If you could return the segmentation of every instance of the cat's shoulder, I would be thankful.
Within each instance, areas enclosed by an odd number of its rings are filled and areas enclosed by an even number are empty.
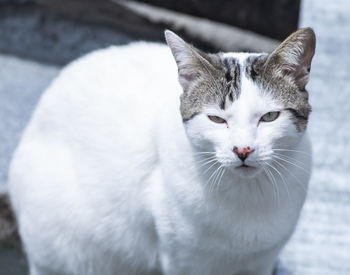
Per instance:
[[[120,64],[127,65],[125,64],[137,65],[137,63],[154,62],[158,62],[164,60],[164,58],[172,63],[173,63],[172,57],[170,51],[165,44],[151,42],[140,41],[122,45],[114,45],[104,48],[93,51],[71,62],[66,68],[73,68],[82,65],[89,65],[89,67],[100,67],[105,65],[116,64]]]
[[[55,87],[61,89],[61,86],[74,85],[78,83],[80,87],[82,83],[81,79],[86,79],[83,82],[93,85],[93,83],[97,83],[101,86],[101,82],[111,83],[115,84],[116,79],[123,80],[128,80],[132,79],[137,80],[148,80],[150,75],[156,76],[161,76],[167,78],[168,75],[176,74],[176,65],[169,49],[165,44],[150,42],[140,41],[122,45],[115,45],[93,51],[74,60],[63,68],[52,83],[50,88]]]

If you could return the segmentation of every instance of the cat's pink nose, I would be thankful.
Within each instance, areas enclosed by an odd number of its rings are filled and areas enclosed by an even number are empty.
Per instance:
[[[250,154],[255,151],[253,150],[255,149],[252,149],[248,146],[243,148],[239,148],[236,146],[234,146],[233,150],[234,154],[235,152],[239,158],[244,162],[245,160],[248,156]]]

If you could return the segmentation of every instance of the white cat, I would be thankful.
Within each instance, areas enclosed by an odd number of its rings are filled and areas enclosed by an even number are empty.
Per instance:
[[[165,32],[170,49],[163,45],[143,42],[96,51],[74,62],[65,68],[43,95],[12,161],[9,177],[10,195],[19,225],[20,234],[28,257],[31,275],[124,275],[141,274],[188,275],[231,274],[271,275],[279,252],[294,230],[300,211],[305,199],[311,164],[310,145],[306,130],[307,119],[311,110],[305,88],[315,47],[315,35],[309,27],[293,33],[271,54],[226,53],[206,54],[194,48],[170,31]],[[177,83],[177,69],[181,86]],[[172,59],[171,50],[178,66]]]

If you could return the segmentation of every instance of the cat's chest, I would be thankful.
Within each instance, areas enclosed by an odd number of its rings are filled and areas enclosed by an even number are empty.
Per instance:
[[[241,201],[224,202],[220,201],[220,193],[214,202],[203,194],[203,190],[200,183],[196,183],[199,177],[194,176],[190,169],[186,169],[183,176],[179,173],[172,173],[172,177],[166,179],[167,184],[165,200],[167,206],[163,207],[168,211],[165,215],[170,220],[171,234],[178,236],[177,240],[190,249],[209,251],[222,251],[225,255],[229,250],[231,254],[236,252],[241,254],[244,250],[248,253],[262,251],[288,238],[292,231],[297,220],[297,216],[295,211],[289,211],[287,205],[280,205],[271,209],[269,202],[267,207],[263,202],[260,204],[249,203],[252,198],[241,193]]]
[[[273,213],[265,213],[261,216],[257,215],[254,211],[242,211],[239,213],[231,209],[224,209],[217,208],[212,211],[208,211],[193,219],[192,227],[193,231],[190,237],[197,248],[206,250],[221,251],[226,254],[227,252],[243,254],[244,251],[248,253],[262,251],[268,249],[284,240],[288,238],[291,232],[290,228],[294,226],[294,221],[290,220],[288,226],[285,221],[279,214]]]

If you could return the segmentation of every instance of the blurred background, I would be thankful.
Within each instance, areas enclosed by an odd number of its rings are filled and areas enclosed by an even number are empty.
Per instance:
[[[125,44],[139,40],[145,40],[163,43],[163,32],[166,27],[173,30],[198,47],[207,51],[233,51],[270,52],[290,33],[301,27],[313,27],[317,36],[317,48],[311,72],[311,82],[307,85],[313,110],[309,127],[314,153],[314,166],[308,198],[295,234],[281,255],[277,270],[277,275],[296,274],[309,275],[350,274],[350,87],[350,1],[346,0],[200,0],[141,0],[137,1],[119,0],[0,0],[0,192],[6,193],[7,170],[13,152],[42,92],[65,64],[93,50],[111,45]],[[10,230],[8,235],[0,236],[0,275],[27,275],[27,267],[17,235]],[[0,215],[4,219],[11,220],[4,201],[0,206]]]

